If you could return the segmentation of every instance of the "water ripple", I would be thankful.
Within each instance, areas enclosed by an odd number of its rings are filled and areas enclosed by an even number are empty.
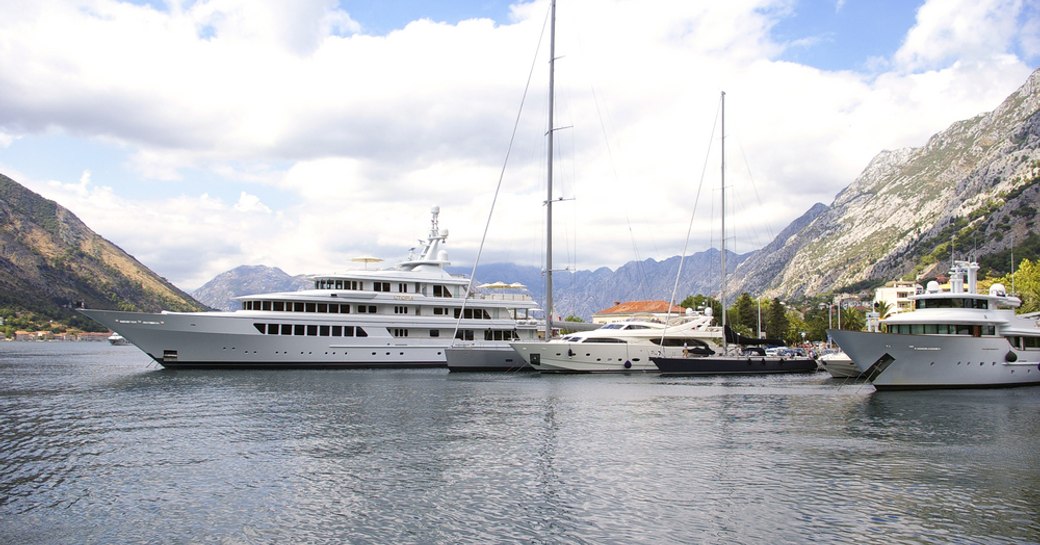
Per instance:
[[[996,392],[875,393],[869,386],[836,384],[823,375],[786,377],[666,378],[651,376],[558,377],[531,375],[450,375],[442,371],[173,372],[157,370],[135,349],[124,347],[3,343],[0,352],[0,542],[35,543],[655,543],[1040,543],[1040,476],[1034,458],[1040,444],[1040,399],[1035,388]]]

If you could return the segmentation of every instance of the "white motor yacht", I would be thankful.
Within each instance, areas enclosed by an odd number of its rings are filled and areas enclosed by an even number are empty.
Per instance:
[[[538,371],[562,373],[659,372],[658,368],[650,358],[656,356],[710,355],[720,350],[723,336],[722,328],[712,325],[713,318],[709,309],[705,314],[690,312],[667,323],[645,319],[634,319],[608,323],[597,329],[572,333],[546,342],[536,340],[510,343],[514,349],[526,363]]]
[[[834,378],[857,378],[861,376],[861,372],[844,352],[840,351],[836,351],[822,355],[817,359],[819,366],[829,373]]]
[[[936,282],[930,282],[924,293],[912,297],[914,310],[894,315],[882,321],[886,333],[833,330],[828,332],[861,372],[878,390],[899,389],[1007,387],[1040,384],[1040,325],[1037,313],[1016,316],[1014,309],[1021,305],[1021,300],[1006,293],[1004,286],[995,283],[986,294],[977,293],[977,262],[956,261],[950,275],[951,290],[942,292]]]

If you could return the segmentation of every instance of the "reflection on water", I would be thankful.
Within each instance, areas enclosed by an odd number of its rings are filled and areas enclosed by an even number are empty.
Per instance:
[[[1040,445],[1040,389],[877,393],[868,384],[835,382],[825,374],[782,377],[722,377],[457,375],[441,370],[297,371],[164,371],[134,348],[103,345],[2,343],[0,355],[0,543],[232,542],[441,543],[1023,543],[1040,542],[1040,474],[1036,454]]]

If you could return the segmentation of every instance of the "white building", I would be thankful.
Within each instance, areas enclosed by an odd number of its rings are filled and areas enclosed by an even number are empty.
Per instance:
[[[922,286],[911,281],[895,281],[888,283],[883,287],[877,289],[875,293],[874,300],[875,305],[879,303],[883,303],[887,304],[890,314],[908,311],[913,309],[913,303],[908,297],[923,293],[924,290]]]

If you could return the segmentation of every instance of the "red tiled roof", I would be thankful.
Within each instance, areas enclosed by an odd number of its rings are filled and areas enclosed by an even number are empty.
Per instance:
[[[596,313],[597,315],[616,314],[653,313],[667,313],[669,306],[667,301],[632,301],[618,304],[614,306]],[[674,304],[671,308],[672,313],[681,313],[685,312],[685,308]]]

